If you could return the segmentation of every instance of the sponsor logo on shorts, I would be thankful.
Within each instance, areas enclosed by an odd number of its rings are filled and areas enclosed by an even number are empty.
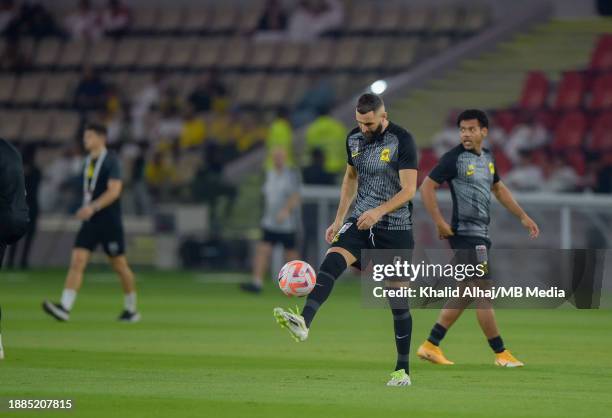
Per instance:
[[[349,229],[352,224],[352,222],[348,222],[343,225],[334,237],[332,241],[332,243],[334,243],[338,241],[341,234],[345,232]]]

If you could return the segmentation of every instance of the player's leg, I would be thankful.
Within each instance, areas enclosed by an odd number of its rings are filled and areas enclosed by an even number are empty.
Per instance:
[[[110,265],[119,277],[124,296],[124,309],[118,319],[125,322],[135,322],[140,321],[141,317],[137,310],[137,296],[135,279],[134,274],[129,265],[126,256],[122,254],[122,255],[109,257]]]
[[[252,279],[250,283],[242,283],[239,287],[244,291],[255,293],[260,293],[263,287],[263,279],[268,269],[269,263],[272,253],[274,240],[272,234],[264,230],[262,240],[256,244],[255,253],[253,264]]]
[[[0,306],[0,360],[4,359],[4,352],[2,343],[1,324],[2,312]],[[2,268],[2,264],[4,256],[4,254],[6,246],[2,243],[0,241],[0,271]]]
[[[65,283],[60,302],[55,304],[46,299],[43,303],[43,307],[44,311],[58,320],[63,321],[67,321],[83,281],[83,275],[89,261],[91,253],[90,249],[75,247],[72,251],[70,266],[65,281]]]

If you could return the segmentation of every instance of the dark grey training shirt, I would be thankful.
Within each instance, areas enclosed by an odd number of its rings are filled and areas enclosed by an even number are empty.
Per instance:
[[[351,217],[357,218],[366,211],[379,206],[389,200],[401,190],[399,170],[406,169],[417,169],[417,153],[416,146],[412,137],[406,130],[391,122],[381,135],[371,140],[367,140],[358,127],[354,129],[347,135],[347,154],[348,164],[354,166],[358,175],[358,185],[356,201]],[[408,202],[394,211],[382,217],[376,225],[377,228],[393,230],[406,230],[412,228],[412,221],[411,217],[412,203]]]
[[[488,238],[488,229],[490,218],[491,186],[500,180],[493,156],[489,150],[483,148],[480,155],[473,151],[467,150],[460,144],[443,155],[439,162],[428,176],[437,183],[441,184],[446,181],[449,183],[453,202],[452,228],[455,235],[475,236]]]

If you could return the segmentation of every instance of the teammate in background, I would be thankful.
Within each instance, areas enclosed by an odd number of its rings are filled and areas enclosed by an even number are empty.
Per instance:
[[[29,211],[26,201],[25,181],[21,156],[17,150],[5,140],[0,139],[0,270],[7,245],[13,244],[24,235],[27,229],[29,221]],[[4,352],[2,344],[1,327],[0,329],[0,360],[4,358]],[[0,321],[1,319],[1,307],[0,309]]]
[[[53,303],[47,300],[42,303],[44,311],[58,320],[63,321],[69,320],[70,313],[83,280],[83,274],[87,266],[92,251],[101,244],[114,270],[119,276],[124,291],[124,310],[117,319],[126,322],[136,322],[141,319],[136,307],[136,295],[135,280],[124,253],[124,235],[121,215],[120,198],[122,187],[120,167],[118,158],[113,152],[106,149],[107,130],[102,124],[90,123],[84,129],[84,146],[89,155],[85,161],[83,177],[83,203],[76,215],[83,222],[76,239],[72,253],[71,261],[60,303]]]
[[[263,287],[263,278],[267,270],[272,251],[274,245],[281,244],[284,248],[286,261],[299,258],[296,248],[296,232],[298,224],[298,209],[300,202],[299,190],[300,186],[300,180],[297,172],[287,167],[287,157],[286,150],[280,146],[272,150],[271,154],[273,165],[271,169],[267,170],[265,183],[263,187],[264,201],[264,215],[261,223],[263,236],[261,241],[257,244],[253,269],[252,283],[244,283],[240,285],[242,290],[253,293],[260,293]]]
[[[535,239],[539,234],[538,226],[517,203],[508,189],[500,180],[491,151],[483,147],[483,141],[488,133],[488,119],[485,113],[479,110],[470,109],[463,112],[458,116],[457,123],[460,134],[461,143],[443,155],[438,164],[424,181],[420,188],[424,205],[435,223],[440,239],[448,239],[452,249],[456,250],[456,260],[464,259],[470,264],[485,263],[488,270],[490,266],[487,253],[491,246],[489,233],[491,190],[500,203],[519,219],[521,223],[529,232],[530,238]],[[417,355],[436,364],[450,365],[455,364],[446,358],[439,347],[440,342],[471,301],[465,299],[457,303],[447,302],[431,332],[429,338],[418,348]],[[497,326],[493,309],[489,301],[479,300],[476,310],[477,318],[481,328],[495,354],[495,365],[507,367],[515,367],[524,366],[505,347]],[[436,191],[443,182],[449,182],[453,201],[453,218],[450,226],[444,219],[439,209],[436,197]],[[473,279],[486,286],[489,278],[485,275],[484,279]]]
[[[351,265],[360,261],[361,250],[376,249],[385,250],[411,250],[414,246],[412,233],[411,200],[416,192],[417,170],[417,153],[413,138],[406,130],[388,120],[384,104],[381,98],[373,94],[364,94],[359,98],[356,110],[357,127],[348,134],[346,145],[348,163],[342,185],[340,200],[335,220],[326,232],[326,239],[331,245],[318,271],[317,284],[308,297],[301,313],[286,311],[278,307],[274,309],[274,316],[281,326],[287,328],[296,341],[303,341],[307,339],[312,320],[320,307],[330,295],[336,279]],[[391,375],[388,386],[410,386],[409,367],[409,356],[412,328],[412,318],[407,303],[399,308],[392,307],[397,355],[395,370]],[[355,209],[347,219],[347,214],[356,194]]]

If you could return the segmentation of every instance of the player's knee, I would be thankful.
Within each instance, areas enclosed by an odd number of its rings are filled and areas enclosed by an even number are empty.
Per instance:
[[[112,268],[116,271],[122,271],[128,268],[127,261],[124,256],[117,256],[115,257],[109,257],[109,260]]]
[[[73,254],[71,261],[70,268],[75,271],[79,271],[81,272],[85,270],[87,263],[87,257],[81,254]]]
[[[338,252],[329,252],[326,256],[320,267],[319,271],[333,277],[334,280],[338,278],[347,268],[347,262],[342,254]]]

